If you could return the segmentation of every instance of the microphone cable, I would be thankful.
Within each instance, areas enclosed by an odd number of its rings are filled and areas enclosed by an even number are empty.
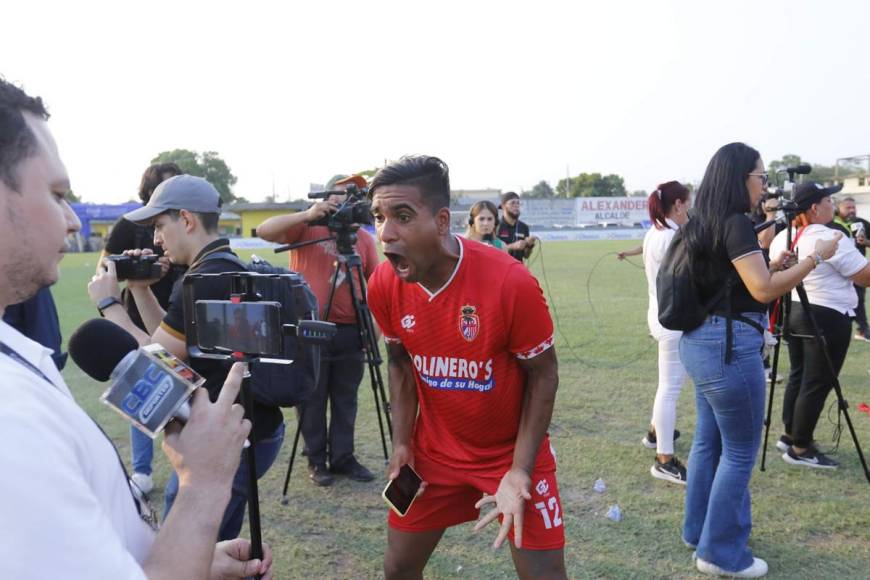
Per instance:
[[[598,341],[597,337],[601,336],[601,322],[592,297],[592,280],[597,269],[604,259],[618,254],[614,251],[601,255],[594,264],[587,276],[585,281],[586,295],[586,301],[589,306],[592,317],[593,334],[590,339],[573,345],[563,331],[558,309],[554,300],[547,273],[542,240],[539,239],[536,245],[539,249],[530,255],[528,264],[530,271],[532,265],[539,261],[544,290],[552,311],[556,331],[558,335],[574,361],[590,368],[598,369],[615,370],[626,368],[636,363],[653,348],[655,341],[651,341],[643,348],[629,355],[614,362],[607,362],[591,361],[579,355],[577,349],[593,344]],[[643,270],[643,267],[626,258],[624,261],[636,268]]]

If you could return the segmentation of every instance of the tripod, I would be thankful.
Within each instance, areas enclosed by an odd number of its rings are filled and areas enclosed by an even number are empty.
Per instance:
[[[812,337],[817,343],[824,356],[825,363],[833,384],[833,388],[836,394],[838,403],[838,410],[844,416],[867,480],[870,484],[870,471],[864,456],[848,411],[848,403],[844,397],[834,364],[831,358],[825,337],[821,331],[810,305],[803,283],[799,283],[795,289],[812,332]],[[765,429],[760,470],[765,472],[767,450],[777,372],[782,342],[790,336],[801,339],[789,332],[789,316],[791,309],[790,292],[779,299],[783,308],[778,308],[774,330],[780,329],[776,336],[777,340],[774,350],[770,375],[770,389],[766,416],[764,421]],[[792,229],[787,224],[786,247],[792,249]],[[761,225],[755,231],[760,231],[774,223],[773,221]],[[794,216],[786,212],[787,223],[790,224]]]
[[[369,372],[370,382],[374,398],[383,453],[385,462],[390,458],[387,443],[387,433],[392,439],[392,427],[389,404],[386,394],[380,368],[382,361],[374,324],[366,299],[365,277],[362,268],[362,260],[353,247],[357,239],[357,228],[340,228],[333,236],[319,240],[308,241],[288,246],[285,249],[293,249],[328,240],[335,240],[338,252],[329,295],[323,319],[328,320],[333,306],[335,295],[342,282],[346,282],[350,293],[364,358]],[[304,402],[300,413],[282,493],[282,504],[287,506],[288,500],[287,492],[298,446],[305,411]],[[387,432],[383,428],[386,422]]]

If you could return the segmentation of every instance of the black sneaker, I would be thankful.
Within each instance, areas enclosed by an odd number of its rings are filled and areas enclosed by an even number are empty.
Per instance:
[[[325,464],[320,463],[316,464],[309,464],[308,468],[309,476],[313,483],[319,486],[324,487],[330,486],[334,483],[334,479],[327,469]]]
[[[835,469],[839,466],[838,462],[830,458],[817,450],[811,448],[799,455],[794,451],[793,447],[789,447],[782,457],[785,462],[793,465],[797,465],[817,469]]]
[[[657,439],[654,431],[649,431],[642,439],[642,443],[646,448],[651,449],[656,449],[657,445]],[[680,431],[675,428],[673,439],[675,442],[680,436]]]
[[[651,475],[656,478],[673,483],[681,485],[686,485],[686,468],[676,457],[672,457],[669,461],[663,463],[656,459],[654,464],[650,469]]]
[[[366,482],[374,480],[374,475],[367,468],[360,464],[354,456],[350,456],[349,458],[344,460],[338,465],[331,465],[330,470],[332,473],[346,476],[353,481]]]

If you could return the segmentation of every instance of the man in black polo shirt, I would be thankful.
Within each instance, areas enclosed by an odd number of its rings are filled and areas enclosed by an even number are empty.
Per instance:
[[[501,204],[502,214],[497,233],[498,238],[507,245],[508,252],[517,260],[522,261],[530,255],[538,238],[530,235],[528,225],[519,220],[520,212],[520,202],[519,195],[514,192],[505,192],[501,198]]]
[[[858,217],[855,199],[851,197],[843,197],[837,201],[837,214],[829,226],[840,230],[847,236],[853,239],[856,247],[862,255],[866,255],[866,248],[868,244],[867,237],[870,233],[870,222]],[[855,315],[854,319],[858,327],[854,336],[855,339],[870,342],[870,329],[868,323],[865,306],[866,289],[856,284],[855,288],[858,299],[858,305],[855,310]]]
[[[204,179],[188,175],[179,175],[165,181],[159,185],[146,206],[124,216],[133,223],[149,223],[154,225],[154,242],[174,264],[189,265],[188,273],[214,273],[237,272],[240,266],[225,259],[203,259],[211,253],[231,251],[228,240],[218,237],[217,228],[221,205],[220,196],[216,189]],[[158,343],[183,360],[188,360],[184,331],[185,327],[182,293],[183,278],[175,283],[167,311],[161,308],[151,289],[154,280],[128,280],[127,285],[134,298],[147,332],[138,329],[122,306],[113,263],[107,261],[105,270],[96,275],[89,286],[89,295],[103,316],[121,326],[136,337],[140,344]],[[284,437],[283,416],[279,408],[261,405],[255,400],[250,441],[254,445],[258,477],[262,476],[275,460]],[[247,494],[247,466],[243,459],[234,479],[231,497],[220,528],[219,538],[223,540],[237,537],[243,524]],[[216,399],[231,366],[226,362],[204,359],[191,359],[190,365],[206,379],[205,386],[212,400]],[[228,300],[231,296],[229,279],[217,279],[197,288],[196,300]],[[178,491],[179,481],[173,473],[165,491],[165,519]],[[133,254],[148,253],[148,250],[133,250]]]

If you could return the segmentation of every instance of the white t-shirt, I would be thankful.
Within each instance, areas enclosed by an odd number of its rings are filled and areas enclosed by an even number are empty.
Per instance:
[[[4,473],[0,477],[0,578],[30,579],[70,578],[146,579],[141,565],[151,549],[155,534],[140,518],[114,446],[76,403],[51,358],[52,351],[27,338],[5,323],[0,322],[0,340],[47,376],[53,384],[47,382],[21,363],[4,354],[0,354],[0,461]]]
[[[658,339],[669,334],[679,336],[680,332],[667,329],[659,324],[658,317],[656,283],[656,277],[667,250],[679,226],[677,223],[667,218],[668,229],[659,230],[654,226],[649,229],[645,235],[643,242],[643,258],[648,287],[649,306],[647,315],[650,332],[654,338]]]
[[[858,301],[851,278],[867,265],[868,261],[857,249],[851,239],[845,236],[839,241],[836,253],[813,270],[803,281],[804,286],[810,303],[830,308],[851,316]],[[798,241],[796,250],[799,259],[810,256],[814,253],[816,241],[830,239],[836,235],[836,231],[821,224],[811,224],[805,228]],[[786,248],[787,231],[783,230],[773,240],[770,247],[770,259],[776,259]],[[793,290],[792,298],[795,302],[799,300],[797,292]],[[797,232],[792,229],[792,240]]]

